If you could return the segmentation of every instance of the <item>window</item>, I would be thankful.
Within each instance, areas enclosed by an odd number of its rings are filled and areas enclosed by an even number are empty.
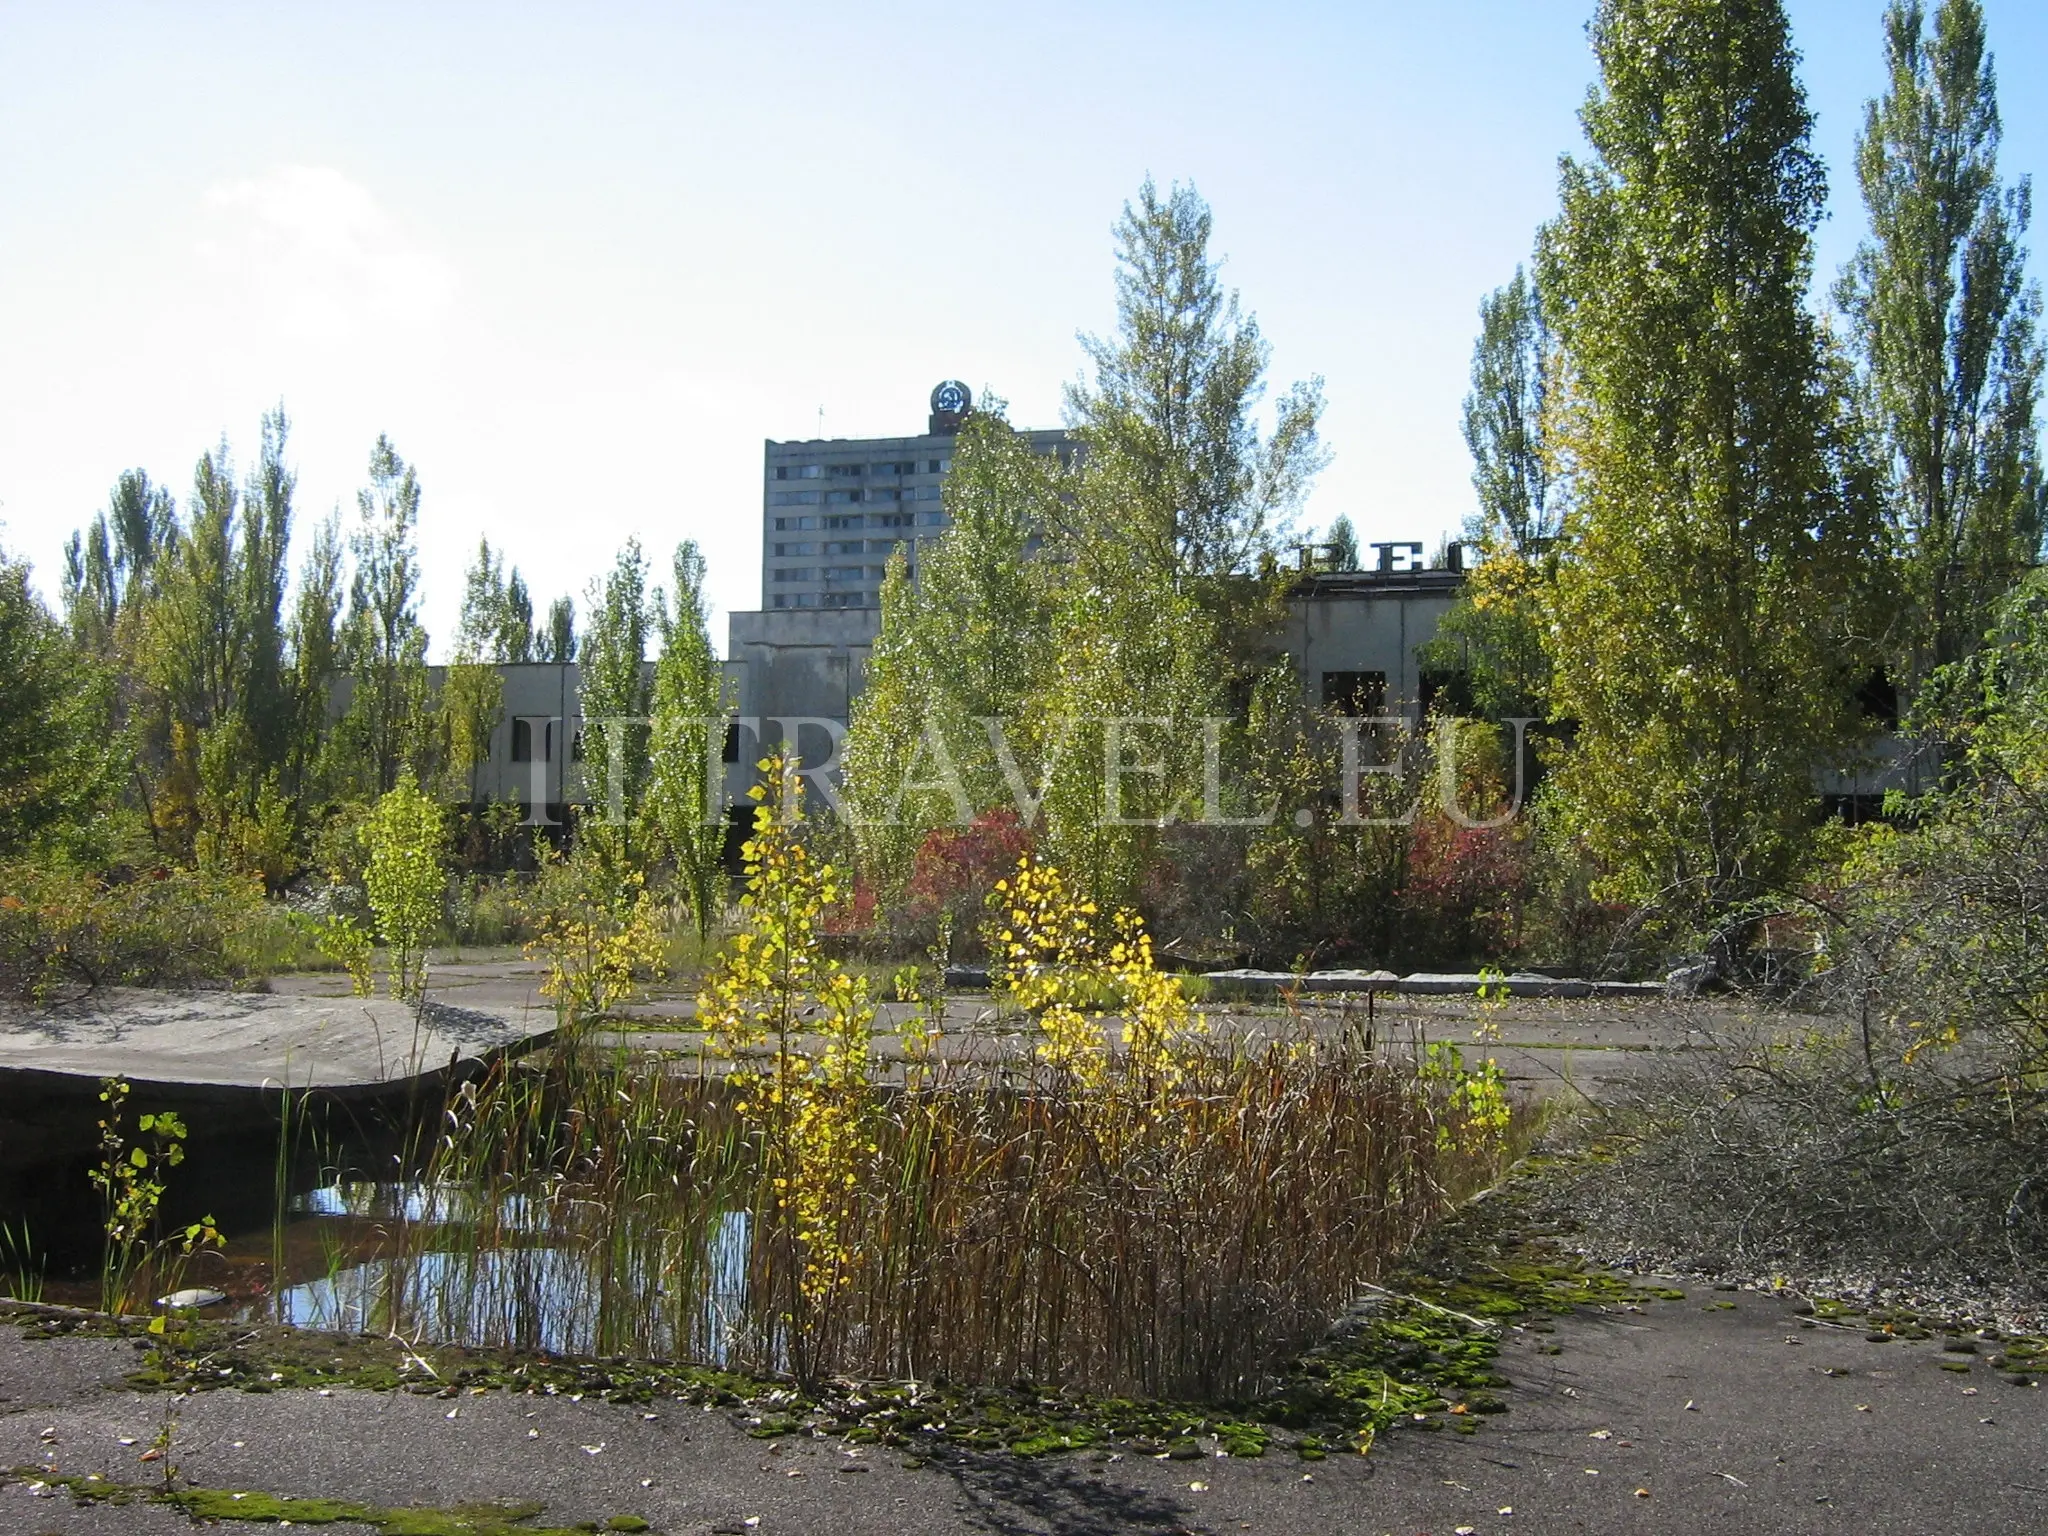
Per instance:
[[[914,519],[911,514],[895,513],[893,514],[870,514],[867,519],[867,525],[871,528],[896,528],[912,526]]]
[[[916,514],[916,521],[919,526],[943,526],[945,522],[945,513],[938,511],[928,511]]]
[[[892,539],[873,539],[866,542],[866,552],[887,555],[893,554],[896,549],[904,546],[903,541]]]
[[[900,500],[900,492],[895,489],[882,489],[870,488],[867,492],[865,499],[870,503],[879,502],[895,502]]]
[[[870,579],[878,582],[887,578],[887,566],[873,566],[868,568],[867,574]],[[914,570],[908,568],[906,574],[914,580]]]
[[[585,757],[585,740],[583,728],[578,726],[571,736],[570,749],[570,761],[575,762],[583,762]]]
[[[823,551],[827,556],[863,553],[863,541],[859,540],[827,542]]]
[[[858,488],[848,490],[837,490],[826,493],[825,499],[828,504],[846,504],[859,503],[862,499],[862,493]]]
[[[778,542],[773,545],[775,557],[806,556],[817,553],[815,543],[808,541],[800,542]]]
[[[863,466],[858,464],[841,464],[828,466],[827,473],[830,477],[839,478],[858,477],[863,474]]]
[[[797,491],[771,493],[770,504],[774,506],[797,506],[818,505],[822,499],[822,493],[817,491]]]
[[[773,571],[773,580],[778,583],[797,582],[806,582],[816,579],[812,568],[786,568]]]
[[[858,580],[863,578],[866,568],[859,566],[828,566],[823,569],[823,576],[826,581]]]
[[[774,520],[775,531],[807,531],[813,529],[817,526],[815,517],[779,517]]]
[[[906,499],[914,499],[920,501],[938,501],[941,497],[941,488],[933,484],[913,488],[913,490],[905,493]]]
[[[511,744],[511,761],[516,762],[530,762],[534,760],[532,722],[526,719],[515,718],[512,723]]]
[[[1354,717],[1382,716],[1386,709],[1386,674],[1382,671],[1362,671],[1358,672],[1323,672],[1322,677],[1322,703],[1343,715]]]
[[[794,479],[812,479],[819,478],[821,474],[821,467],[815,464],[798,466],[776,466],[775,478],[779,480]]]
[[[826,516],[823,521],[824,528],[829,531],[861,528],[865,520],[859,515]]]
[[[828,608],[862,608],[876,606],[875,594],[856,591],[824,594],[821,606]]]
[[[928,461],[928,473],[935,474],[949,473],[952,461],[948,458],[932,459]]]
[[[898,476],[915,474],[917,470],[915,461],[897,461],[894,462],[877,463],[871,466],[871,474],[877,476]]]
[[[727,764],[735,764],[739,761],[741,728],[737,720],[727,723],[724,734],[721,755],[721,762]]]

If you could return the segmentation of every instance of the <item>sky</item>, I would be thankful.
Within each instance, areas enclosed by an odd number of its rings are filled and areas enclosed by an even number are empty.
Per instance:
[[[1114,325],[1111,223],[1145,177],[1193,182],[1215,211],[1212,251],[1272,345],[1271,394],[1312,373],[1325,378],[1330,462],[1301,513],[1304,529],[1348,513],[1365,538],[1441,539],[1473,506],[1459,418],[1480,296],[1510,276],[1555,203],[1557,157],[1582,145],[1575,114],[1593,77],[1585,0],[1221,4],[1046,0],[1020,7],[865,4],[136,4],[0,2],[0,539],[55,597],[63,543],[131,466],[187,496],[194,462],[224,437],[245,467],[264,411],[281,401],[292,418],[300,535],[337,506],[348,520],[380,432],[419,471],[425,618],[441,656],[480,535],[523,571],[538,603],[583,591],[635,534],[660,571],[680,538],[704,547],[718,616],[759,606],[762,440],[920,433],[932,385],[951,376],[1004,397],[1017,425],[1059,425],[1061,388],[1083,364],[1077,336]],[[1863,233],[1850,157],[1864,102],[1882,87],[1878,0],[1791,0],[1789,10],[1832,192],[1816,255],[1826,280]],[[2048,5],[1984,0],[2002,88],[2005,176],[2048,172]]]

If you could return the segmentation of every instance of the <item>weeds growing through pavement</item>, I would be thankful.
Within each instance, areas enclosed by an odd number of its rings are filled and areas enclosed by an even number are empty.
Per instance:
[[[809,1388],[835,1378],[1007,1385],[1023,1380],[1061,1391],[1202,1401],[1254,1398],[1440,1213],[1496,1176],[1507,1155],[1507,1107],[1497,1077],[1442,1053],[1422,1072],[1357,1036],[1319,1037],[1304,1025],[1253,1041],[1210,1035],[1138,920],[1077,901],[1055,868],[1026,860],[995,892],[989,922],[1001,1004],[1033,1020],[1036,1048],[996,1059],[945,1047],[941,955],[897,979],[909,1019],[882,1030],[865,982],[826,956],[820,933],[843,882],[806,841],[804,824],[762,808],[750,840],[741,928],[707,978],[698,1004],[708,1050],[693,1062],[607,1049],[573,1017],[552,1051],[509,1062],[454,1090],[411,1184],[348,1195],[386,1234],[376,1259],[343,1276],[371,1331],[476,1344],[698,1361],[735,1370],[788,1374]],[[564,1014],[611,1000],[583,958],[603,949],[578,941],[559,950]]]
[[[138,1116],[132,1137],[125,1124],[129,1084],[120,1078],[103,1079],[99,1099],[106,1107],[100,1120],[100,1163],[88,1174],[103,1200],[105,1241],[101,1285],[101,1310],[117,1314],[127,1310],[136,1280],[142,1276],[175,1292],[191,1257],[204,1249],[223,1245],[211,1215],[168,1237],[158,1236],[158,1216],[167,1170],[182,1163],[187,1132],[180,1118],[165,1110]]]

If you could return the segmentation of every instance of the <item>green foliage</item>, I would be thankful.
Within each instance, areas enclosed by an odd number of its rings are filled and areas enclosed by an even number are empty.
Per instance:
[[[119,1077],[103,1079],[99,1099],[106,1107],[100,1118],[100,1162],[88,1175],[103,1199],[105,1244],[102,1268],[101,1311],[117,1315],[127,1311],[134,1282],[155,1262],[175,1253],[176,1262],[147,1276],[152,1282],[176,1291],[184,1262],[203,1248],[223,1246],[223,1240],[210,1215],[168,1239],[157,1237],[157,1220],[168,1170],[183,1163],[188,1132],[179,1116],[164,1110],[139,1115],[132,1138],[125,1124],[130,1085]]]
[[[944,494],[952,527],[926,550],[917,584],[911,584],[905,560],[893,556],[882,596],[882,629],[870,653],[866,686],[854,703],[844,754],[846,798],[854,816],[862,875],[892,896],[909,877],[915,852],[931,828],[967,820],[977,810],[1041,794],[1033,769],[1052,743],[1029,732],[1030,701],[1053,654],[1048,568],[1026,557],[1038,532],[1051,525],[1071,478],[1007,424],[1001,400],[988,399],[961,428]],[[985,723],[994,719],[1010,733],[1012,758],[1006,766]]]
[[[432,721],[426,666],[427,636],[417,614],[421,578],[416,541],[421,490],[417,475],[381,434],[369,460],[370,485],[358,493],[359,526],[352,539],[353,571],[342,652],[350,688],[347,712],[337,732],[346,782],[359,793],[373,796],[391,791],[409,766],[416,775],[426,769]]]
[[[1469,530],[1475,538],[1494,538],[1516,553],[1526,554],[1557,533],[1545,433],[1552,359],[1548,332],[1537,287],[1518,265],[1513,280],[1480,301],[1481,331],[1472,351],[1471,388],[1464,401],[1463,432],[1474,461],[1473,484],[1479,508]]]
[[[98,666],[74,646],[28,586],[27,569],[0,554],[0,859],[36,852],[87,852],[108,841],[105,820],[125,765],[125,742],[110,734],[111,693]]]
[[[510,616],[502,562],[484,538],[465,578],[464,596],[453,653],[446,671],[440,701],[443,763],[458,800],[475,800],[474,769],[488,759],[491,737],[503,713],[503,677],[496,664],[510,659],[507,646],[519,644],[518,621]]]
[[[1322,404],[1320,378],[1296,384],[1280,398],[1272,434],[1262,437],[1251,413],[1261,397],[1270,349],[1253,318],[1240,316],[1237,295],[1222,288],[1208,250],[1213,214],[1192,186],[1174,185],[1163,199],[1149,177],[1116,224],[1118,332],[1084,341],[1096,374],[1092,383],[1067,387],[1067,412],[1093,457],[1122,461],[1124,535],[1136,556],[1155,573],[1172,578],[1223,576],[1252,570],[1274,544],[1324,458],[1317,436]]]
[[[649,693],[645,655],[650,621],[645,559],[637,539],[628,539],[601,587],[593,583],[590,599],[591,613],[580,647],[581,704],[585,742],[583,774],[594,814],[622,830],[629,825],[628,810],[637,805],[647,777]]]
[[[1977,0],[1942,0],[1931,25],[1920,0],[1894,0],[1884,15],[1886,93],[1868,105],[1856,167],[1872,230],[1837,286],[1860,352],[1863,390],[1886,457],[1889,517],[1900,543],[1910,603],[1906,625],[1892,635],[1914,680],[1976,647],[2002,594],[2039,556],[2048,501],[2039,458],[2037,407],[2045,353],[2037,330],[2041,296],[2025,275],[2030,188],[2001,186],[1996,165],[2001,129],[1982,9]]]
[[[663,640],[655,670],[649,734],[649,765],[645,810],[656,847],[665,849],[701,940],[707,940],[724,907],[723,749],[728,708],[722,671],[709,637],[704,558],[693,540],[681,543],[674,554],[672,607],[657,597],[656,616]]]
[[[41,1001],[73,989],[215,980],[242,980],[298,961],[305,946],[301,933],[284,908],[264,901],[260,887],[246,878],[212,871],[161,870],[138,877],[102,880],[72,867],[16,862],[0,865],[0,995]]]
[[[380,798],[362,826],[368,856],[364,880],[367,899],[386,950],[392,996],[415,1000],[423,989],[425,949],[440,919],[446,875],[443,862],[445,833],[441,808],[421,791],[409,770],[402,770],[397,784]]]
[[[574,619],[575,611],[572,599],[564,596],[554,600],[549,609],[545,628],[535,636],[535,660],[556,664],[566,664],[577,660],[578,643]]]
[[[565,857],[541,846],[539,875],[525,903],[536,936],[525,946],[528,954],[545,958],[548,968],[542,991],[553,1000],[566,1027],[596,1023],[633,992],[637,976],[660,971],[665,945],[657,908],[640,872],[627,858],[623,840],[612,827],[588,827]]]
[[[1541,284],[1561,350],[1563,406],[1555,439],[1571,484],[1564,556],[1547,607],[1555,675],[1552,710],[1579,723],[1576,744],[1553,781],[1568,832],[1609,869],[1608,893],[1660,907],[1683,928],[1788,881],[1801,865],[1815,766],[1855,734],[1841,678],[1855,664],[1879,545],[1877,524],[1806,299],[1814,226],[1825,190],[1782,12],[1775,0],[1605,0],[1592,31],[1604,79],[1581,113],[1594,158],[1564,162],[1559,217],[1542,235]]]
[[[1361,569],[1361,557],[1356,531],[1348,516],[1340,513],[1327,530],[1325,540],[1329,550],[1328,567],[1334,572],[1352,572]]]

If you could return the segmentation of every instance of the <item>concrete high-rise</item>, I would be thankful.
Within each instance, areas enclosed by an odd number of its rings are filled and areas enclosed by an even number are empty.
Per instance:
[[[941,488],[951,466],[955,436],[972,406],[971,393],[957,381],[946,381],[933,390],[927,433],[917,436],[864,439],[821,439],[764,443],[762,613],[798,610],[866,610],[870,636],[878,626],[879,592],[890,554],[903,545],[914,577],[922,550],[947,527]],[[1067,436],[1056,428],[1024,434],[1038,452],[1055,452]]]

